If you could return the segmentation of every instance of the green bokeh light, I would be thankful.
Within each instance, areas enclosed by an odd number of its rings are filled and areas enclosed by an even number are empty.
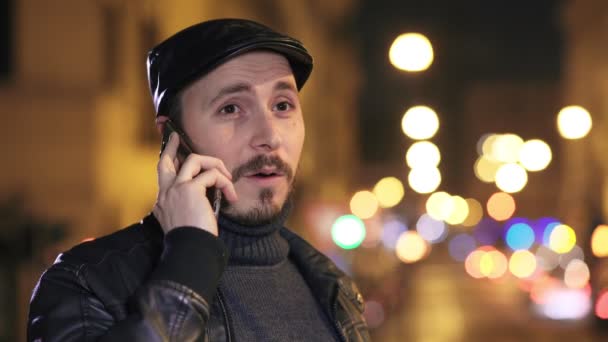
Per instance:
[[[337,218],[332,226],[331,233],[333,241],[340,247],[344,249],[353,249],[358,247],[363,241],[366,235],[365,225],[361,219],[354,215],[345,215]]]

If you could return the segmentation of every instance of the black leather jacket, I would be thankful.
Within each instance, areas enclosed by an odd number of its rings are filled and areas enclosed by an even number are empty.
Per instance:
[[[27,341],[232,341],[233,332],[221,292],[217,290],[217,283],[225,265],[225,255],[221,255],[222,250],[212,246],[220,240],[195,228],[178,228],[164,236],[158,222],[153,215],[149,215],[140,222],[108,236],[79,245],[60,255],[55,263],[42,276],[33,293],[28,320]],[[355,284],[327,258],[294,233],[283,228],[281,234],[290,244],[289,258],[294,262],[344,341],[369,341],[370,337],[363,316],[363,299]],[[174,269],[190,265],[187,272],[192,273],[203,268],[194,279],[204,278],[202,283],[190,285],[187,275],[181,278]],[[176,248],[169,247],[180,234],[191,234]],[[197,264],[196,259],[200,256],[207,256],[203,263]],[[177,257],[180,263],[171,263]],[[183,260],[186,255],[191,260]]]

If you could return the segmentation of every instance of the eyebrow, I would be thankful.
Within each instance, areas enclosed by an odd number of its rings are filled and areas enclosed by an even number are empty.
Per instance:
[[[228,95],[244,92],[248,92],[252,91],[252,87],[248,84],[244,83],[238,83],[231,85],[227,86],[221,89],[216,96],[215,95],[210,102],[211,106],[221,98]],[[289,82],[283,81],[279,81],[274,87],[274,91],[283,90],[287,90],[297,92],[297,91],[293,84]]]
[[[245,92],[251,91],[251,86],[245,83],[238,83],[236,84],[230,85],[225,87],[221,89],[220,90],[216,96],[210,101],[210,104],[212,104],[224,96],[236,93]]]

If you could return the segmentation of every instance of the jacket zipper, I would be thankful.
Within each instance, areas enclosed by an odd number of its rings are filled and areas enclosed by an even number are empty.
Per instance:
[[[230,319],[226,308],[224,302],[224,298],[220,288],[218,287],[217,291],[218,299],[226,324],[227,341],[230,342],[232,341],[231,334],[231,327],[232,323]]]

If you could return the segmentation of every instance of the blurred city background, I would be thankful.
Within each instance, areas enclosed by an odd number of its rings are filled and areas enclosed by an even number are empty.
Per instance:
[[[295,210],[288,224],[355,278],[367,302],[365,314],[375,341],[602,341],[608,339],[608,138],[608,0],[421,1],[405,0],[248,0],[1,0],[0,5],[0,103],[2,162],[0,185],[0,341],[24,341],[29,296],[41,272],[52,263],[58,253],[83,240],[107,234],[138,220],[150,211],[156,195],[156,167],[159,145],[145,71],[146,52],[159,41],[196,22],[219,17],[252,18],[301,39],[315,58],[315,71],[301,94],[307,127],[307,141],[299,172]]]

